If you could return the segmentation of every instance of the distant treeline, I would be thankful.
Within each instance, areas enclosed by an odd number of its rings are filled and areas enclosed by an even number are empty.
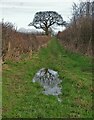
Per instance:
[[[63,32],[59,32],[57,36],[66,48],[71,49],[69,50],[79,52],[83,54],[90,55],[91,57],[92,53],[92,49],[93,49],[92,43],[93,45],[93,40],[94,40],[92,36],[94,32],[93,26],[94,24],[94,2],[82,2],[79,4],[75,4],[74,2],[73,7],[73,11],[72,18],[66,28]]]
[[[31,57],[32,55],[33,50],[34,52],[38,50],[40,49],[38,48],[45,46],[50,39],[50,36],[43,35],[40,33],[38,33],[34,35],[34,33],[32,34],[33,33],[28,34],[30,33],[24,33],[18,32],[15,28],[15,27],[12,23],[8,22],[2,22],[1,24],[0,22],[0,26],[2,26],[2,59],[3,61],[7,59],[10,60],[8,59],[12,59],[18,61],[21,59],[23,59],[24,54],[29,54],[27,55]]]

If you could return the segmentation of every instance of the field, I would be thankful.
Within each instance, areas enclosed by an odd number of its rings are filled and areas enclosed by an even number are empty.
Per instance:
[[[43,48],[40,49],[39,52],[35,52],[32,57],[31,59],[24,60],[27,56],[23,54],[23,59],[22,61],[18,62],[10,61],[7,60],[3,65],[3,83],[2,87],[3,91],[3,105],[2,103],[3,109],[3,118],[73,118],[92,118],[92,94],[93,90],[92,85],[92,67],[91,58],[75,53],[73,53],[64,49],[56,38],[52,38],[47,47]],[[62,95],[59,96],[62,100],[62,102],[58,102],[56,97],[51,95],[47,96],[42,94],[42,90],[41,86],[37,83],[32,83],[32,80],[35,74],[39,69],[43,68],[45,68],[43,67],[52,69],[58,71],[60,78],[62,81]]]

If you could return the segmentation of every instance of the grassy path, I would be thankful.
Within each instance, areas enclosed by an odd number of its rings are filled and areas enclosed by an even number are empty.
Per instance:
[[[40,117],[47,118],[57,118],[62,117],[67,118],[71,117],[84,118],[88,118],[92,117],[92,108],[91,110],[92,104],[92,79],[91,66],[92,66],[90,58],[86,57],[64,50],[63,48],[57,40],[53,38],[49,43],[47,48],[41,48],[39,52],[33,55],[31,60],[29,60],[18,62],[6,61],[6,64],[3,65],[3,117],[10,118],[35,118],[37,117],[42,118]],[[37,71],[41,68],[43,68],[44,67],[49,68],[58,71],[61,79],[63,80],[62,83],[62,95],[59,97],[63,100],[62,101],[61,103],[58,102],[56,97],[52,96],[48,96],[44,95],[41,93],[42,89],[37,83],[32,83],[32,79]]]

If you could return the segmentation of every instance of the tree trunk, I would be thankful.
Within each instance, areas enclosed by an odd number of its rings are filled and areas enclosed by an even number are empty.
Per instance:
[[[45,30],[45,34],[48,35],[49,35],[48,27],[46,27]]]

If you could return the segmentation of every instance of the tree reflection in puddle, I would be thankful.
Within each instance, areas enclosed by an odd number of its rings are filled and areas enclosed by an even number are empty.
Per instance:
[[[61,89],[60,84],[62,82],[59,78],[58,72],[50,69],[43,68],[39,70],[35,75],[33,79],[33,82],[39,82],[44,89],[43,94],[50,95],[58,96],[57,97],[59,102],[61,102],[60,97],[59,99],[58,95],[62,94],[61,91],[62,87]]]

